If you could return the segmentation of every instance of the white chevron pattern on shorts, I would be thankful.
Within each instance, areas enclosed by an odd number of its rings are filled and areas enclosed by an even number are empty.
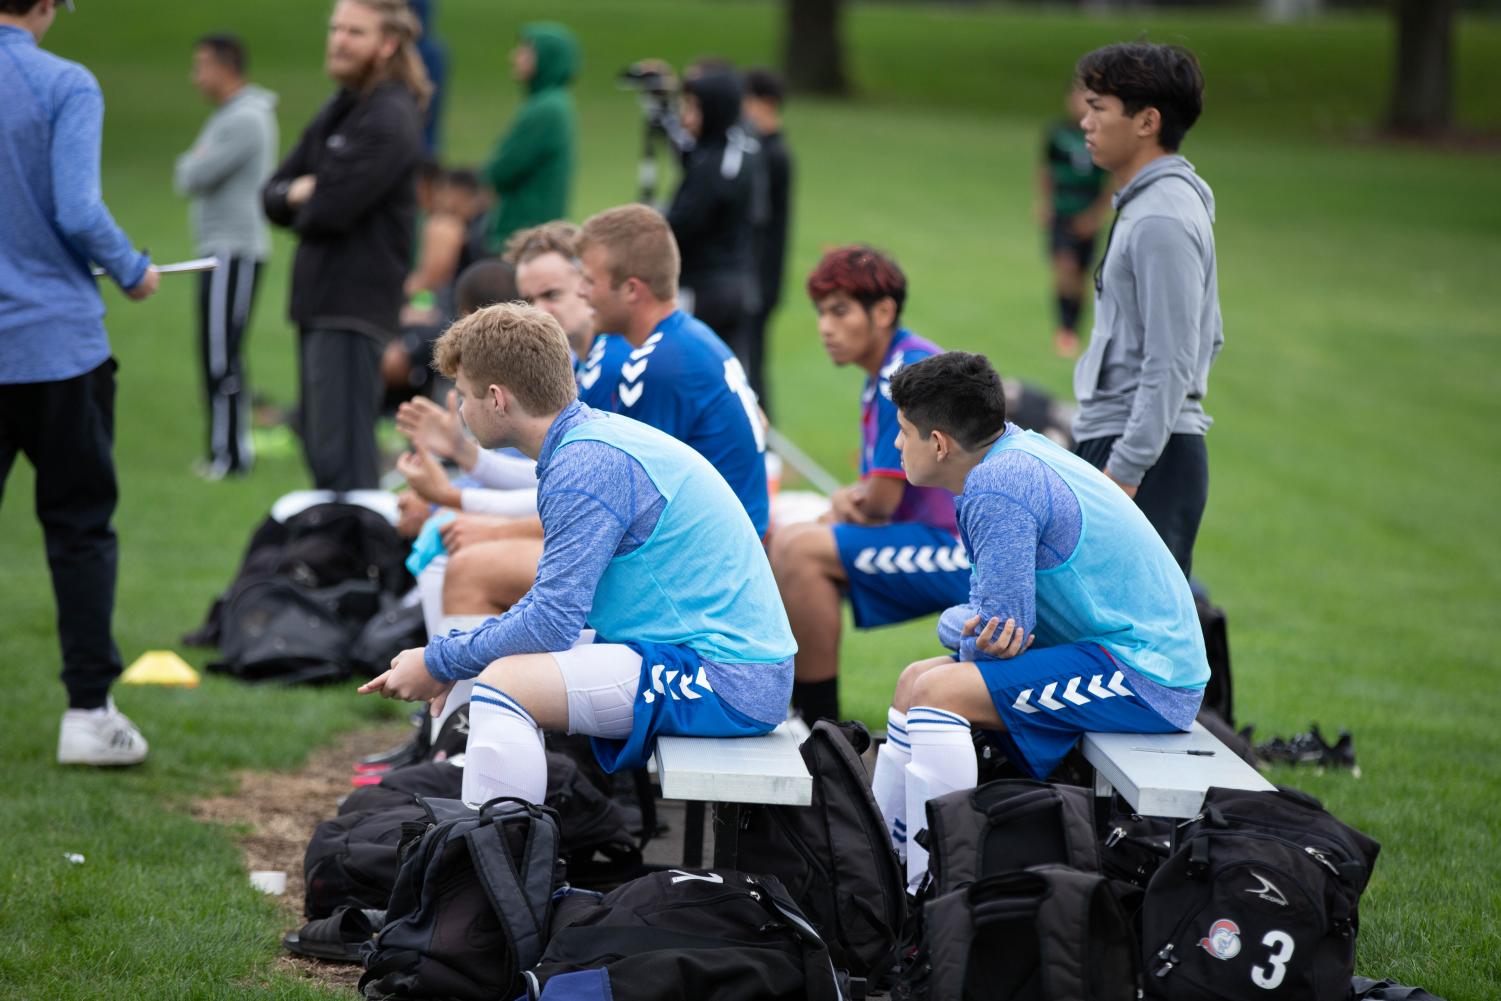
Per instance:
[[[1095,675],[1089,678],[1087,684],[1083,675],[1048,683],[1034,701],[1032,688],[1022,690],[1010,707],[1022,713],[1031,714],[1038,712],[1040,707],[1054,712],[1074,706],[1088,705],[1093,701],[1123,696],[1130,697],[1134,695],[1124,684],[1124,673],[1118,669],[1106,684],[1100,684],[1104,675]],[[1081,684],[1089,694],[1080,691]],[[1060,684],[1064,690],[1058,692]]]
[[[950,547],[915,546],[891,547],[868,547],[861,550],[853,561],[854,568],[865,574],[875,574],[955,572],[970,569],[970,564],[961,544]]]

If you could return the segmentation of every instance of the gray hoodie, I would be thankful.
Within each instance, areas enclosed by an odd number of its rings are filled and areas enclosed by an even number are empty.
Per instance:
[[[1091,341],[1074,370],[1074,390],[1080,405],[1073,429],[1077,441],[1118,435],[1106,468],[1123,483],[1135,485],[1156,462],[1171,433],[1204,435],[1211,423],[1200,402],[1206,392],[1209,370],[1224,341],[1217,287],[1213,193],[1187,160],[1174,154],[1152,161],[1113,197],[1118,214],[1106,249]]]
[[[219,254],[265,259],[269,253],[269,231],[261,210],[260,190],[274,169],[279,135],[274,110],[277,95],[258,86],[246,85],[212,113],[190,149],[175,161],[174,184],[179,193],[192,197],[190,210],[198,254]]]

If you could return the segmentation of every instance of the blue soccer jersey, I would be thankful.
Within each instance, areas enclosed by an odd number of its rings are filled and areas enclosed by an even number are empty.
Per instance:
[[[758,534],[765,536],[769,519],[769,502],[765,463],[765,437],[757,399],[738,360],[709,327],[679,310],[666,317],[638,349],[617,335],[600,336],[580,372],[581,400],[592,407],[625,415],[662,430],[694,448],[714,466],[741,501]]]
[[[900,451],[895,444],[898,431],[897,408],[891,400],[890,380],[901,368],[942,352],[941,348],[905,329],[899,329],[894,336],[877,376],[867,377],[862,396],[860,477],[862,481],[873,476],[905,480]],[[940,488],[915,486],[907,484],[901,501],[889,520],[894,524],[916,522],[952,533],[956,531],[955,503],[952,494]]]
[[[621,365],[631,352],[630,344],[622,337],[612,334],[598,334],[595,339],[588,354],[575,364],[575,378],[579,388],[579,399],[594,409],[615,411],[614,395]]]

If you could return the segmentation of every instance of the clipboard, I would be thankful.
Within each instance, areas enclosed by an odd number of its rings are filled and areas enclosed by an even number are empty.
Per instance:
[[[214,257],[204,257],[154,266],[159,274],[189,273],[211,271],[217,268],[218,259]],[[106,270],[95,266],[90,273],[95,277],[101,277],[106,275]]]

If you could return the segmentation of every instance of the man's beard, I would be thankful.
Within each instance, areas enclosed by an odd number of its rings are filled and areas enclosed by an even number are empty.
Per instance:
[[[342,86],[351,90],[363,90],[376,80],[386,64],[376,55],[354,67],[342,71],[336,70],[330,66],[328,70],[331,77]]]

